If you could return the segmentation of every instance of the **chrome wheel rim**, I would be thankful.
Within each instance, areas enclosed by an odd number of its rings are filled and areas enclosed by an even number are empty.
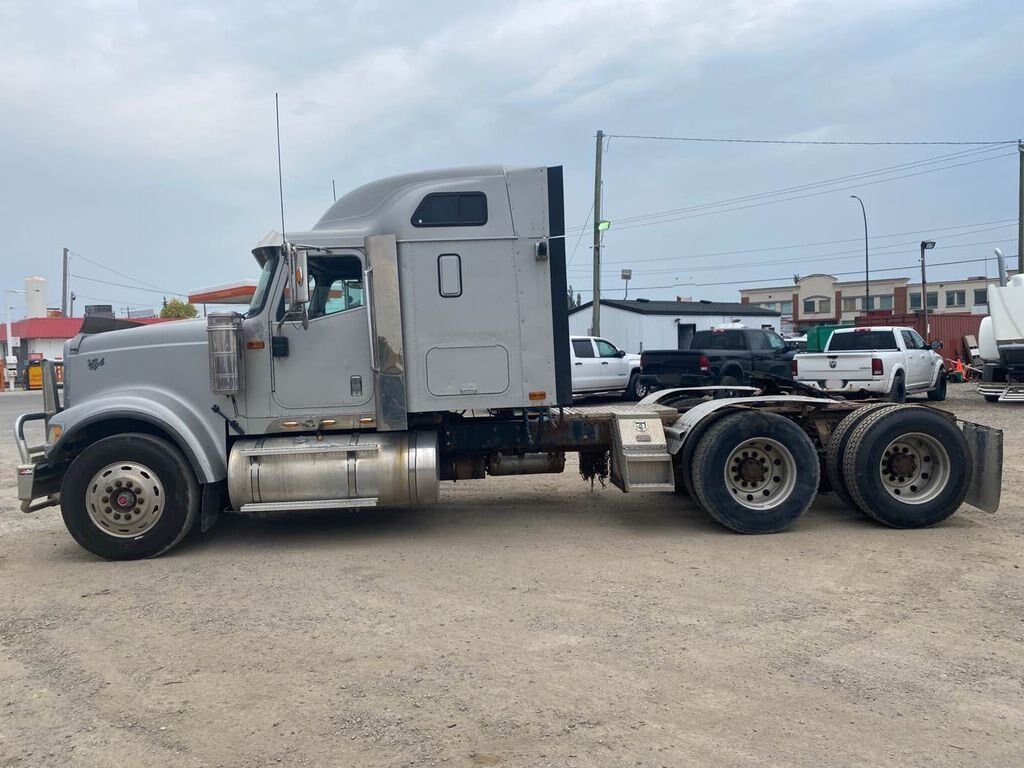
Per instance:
[[[791,451],[781,443],[769,438],[760,437],[750,439],[740,444],[730,453],[725,466],[725,483],[735,501],[749,509],[762,511],[774,508],[789,498],[796,485],[796,463]]]
[[[119,462],[102,467],[93,477],[86,490],[86,506],[90,519],[97,528],[116,538],[132,538],[142,535],[154,527],[159,520],[165,501],[164,488],[158,476],[146,466],[135,462]]]
[[[898,437],[887,446],[880,461],[879,470],[882,485],[891,497],[908,504],[924,504],[936,498],[947,486],[952,472],[949,454],[943,445],[933,436],[922,433],[909,433]]]

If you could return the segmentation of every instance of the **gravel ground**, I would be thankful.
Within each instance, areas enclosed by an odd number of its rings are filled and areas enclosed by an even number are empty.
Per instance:
[[[1004,428],[1006,445],[1003,506],[995,516],[966,508],[937,528],[914,531],[886,530],[824,495],[791,531],[773,536],[743,537],[719,528],[683,498],[588,490],[570,465],[564,475],[446,484],[439,507],[417,511],[378,510],[264,521],[228,517],[206,536],[153,561],[105,564],[80,549],[65,532],[56,509],[25,517],[17,511],[13,475],[16,453],[7,437],[0,450],[0,766],[546,766],[1007,766],[1024,764],[1024,604],[1022,588],[1024,409],[985,402],[966,385],[953,387],[946,405],[964,418]],[[0,427],[7,436],[14,413],[36,408],[35,394],[0,394]]]

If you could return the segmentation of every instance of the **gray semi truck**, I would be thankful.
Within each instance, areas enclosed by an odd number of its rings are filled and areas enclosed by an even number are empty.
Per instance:
[[[78,544],[106,559],[153,557],[173,547],[194,529],[208,530],[223,511],[246,515],[437,502],[441,481],[474,481],[488,476],[562,472],[567,453],[578,452],[582,495],[606,477],[623,492],[656,494],[651,503],[676,504],[670,492],[686,493],[721,524],[745,534],[781,531],[801,516],[821,489],[833,491],[869,516],[893,527],[917,527],[942,521],[966,502],[993,512],[999,503],[1002,433],[920,405],[853,403],[767,386],[664,390],[633,404],[573,406],[568,342],[562,168],[472,167],[398,176],[367,184],[336,201],[310,231],[269,234],[252,252],[262,271],[248,312],[212,314],[205,319],[81,334],[65,344],[63,403],[50,366],[44,370],[44,408],[16,419],[18,491],[25,513],[59,504],[67,528]],[[25,426],[43,421],[45,440],[30,445]]]

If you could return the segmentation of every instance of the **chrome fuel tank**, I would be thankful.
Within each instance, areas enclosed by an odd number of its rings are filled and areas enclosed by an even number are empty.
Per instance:
[[[228,490],[233,509],[246,511],[245,507],[268,510],[279,504],[282,509],[304,509],[370,505],[417,505],[437,502],[439,490],[436,432],[416,432],[340,434],[336,435],[273,437],[240,440],[232,446],[228,463]]]

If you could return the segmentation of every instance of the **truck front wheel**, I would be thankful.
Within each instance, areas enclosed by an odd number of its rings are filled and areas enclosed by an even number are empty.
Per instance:
[[[104,438],[89,446],[75,458],[66,472],[61,488],[61,505],[64,522],[72,536],[80,545],[92,553],[109,560],[127,560],[157,556],[179,543],[191,529],[197,517],[200,504],[199,486],[191,467],[178,449],[168,441],[146,434],[131,433]]]
[[[695,499],[718,522],[737,532],[753,534],[778,532],[788,527],[805,512],[815,498],[819,480],[819,461],[813,444],[803,430],[786,418],[772,413],[746,412],[727,416],[709,428],[700,438],[692,457],[691,478]]]

